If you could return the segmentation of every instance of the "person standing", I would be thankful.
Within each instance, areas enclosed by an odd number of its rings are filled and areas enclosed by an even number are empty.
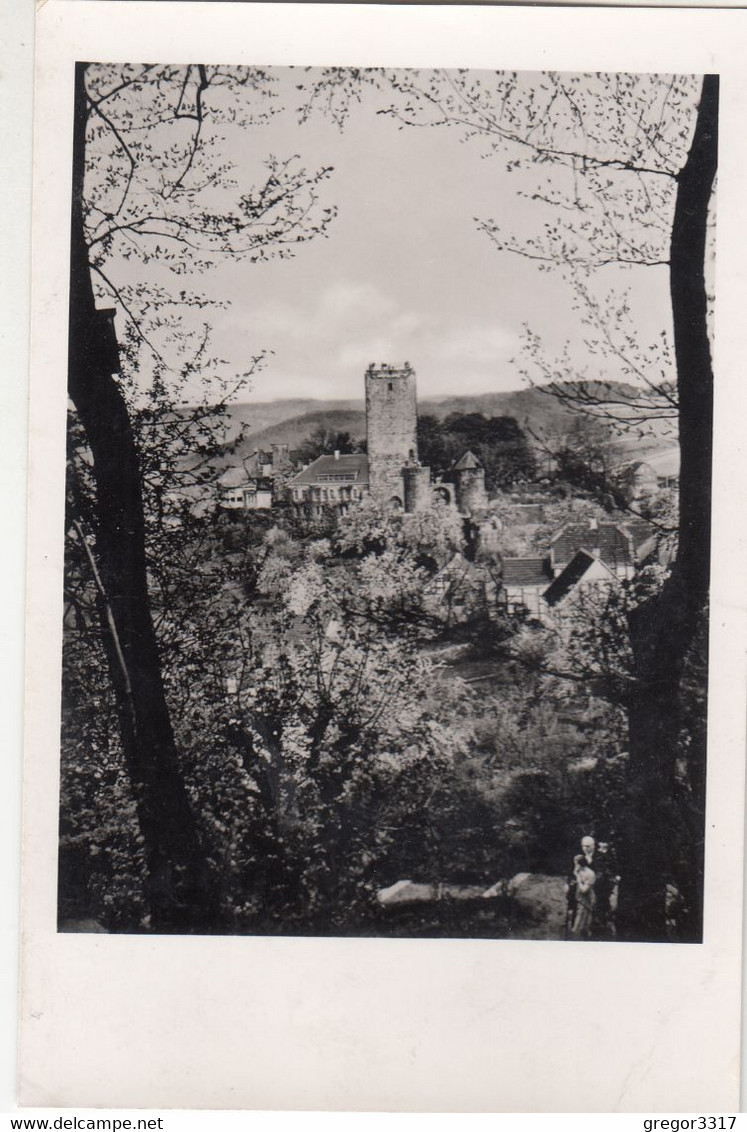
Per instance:
[[[595,874],[596,841],[592,835],[584,835],[581,840],[581,853],[574,856],[572,868],[566,883],[566,899],[567,903],[566,920],[566,934],[570,933],[575,935],[575,926],[578,907],[578,873],[582,866]],[[587,904],[594,902],[587,900]]]
[[[609,842],[600,840],[597,846],[594,866],[596,874],[595,891],[595,915],[594,934],[595,938],[608,938],[615,935],[613,911],[611,903],[614,891],[619,879],[614,853],[610,849]]]
[[[571,930],[572,937],[576,939],[591,939],[593,934],[596,899],[595,890],[596,872],[586,863],[585,856],[581,855],[574,871],[576,880],[576,909]]]

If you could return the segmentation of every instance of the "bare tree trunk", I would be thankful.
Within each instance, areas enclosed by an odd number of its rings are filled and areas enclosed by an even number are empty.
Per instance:
[[[134,790],[148,868],[147,894],[154,931],[184,932],[215,928],[217,901],[180,768],[163,687],[158,647],[151,615],[146,573],[145,532],[138,453],[125,402],[115,377],[119,364],[112,312],[96,311],[83,219],[87,101],[84,64],[76,64],[69,344],[69,393],[82,423],[92,455],[96,497],[95,555],[99,574],[102,636],[117,702],[126,762]]]
[[[689,158],[679,174],[670,250],[670,278],[679,400],[680,476],[680,529],[677,559],[659,597],[639,608],[630,623],[637,684],[629,712],[630,742],[629,786],[619,914],[622,935],[627,939],[660,940],[666,938],[666,883],[673,878],[673,855],[677,837],[676,782],[682,673],[708,598],[710,571],[710,542],[713,376],[707,320],[705,261],[708,212],[717,166],[719,76],[705,76]],[[700,841],[690,866],[696,875],[688,879],[698,901],[702,895],[702,845]],[[696,809],[703,809],[704,774],[694,775]]]

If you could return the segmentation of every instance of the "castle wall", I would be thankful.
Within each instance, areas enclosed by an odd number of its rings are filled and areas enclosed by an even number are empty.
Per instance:
[[[378,500],[386,502],[395,497],[405,504],[405,488],[403,468],[407,460],[417,460],[417,418],[415,373],[407,363],[402,367],[383,365],[379,367],[369,366],[365,376],[367,435],[370,493]]]

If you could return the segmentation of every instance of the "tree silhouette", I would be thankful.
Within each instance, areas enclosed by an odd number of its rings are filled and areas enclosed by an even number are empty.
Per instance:
[[[76,64],[75,83],[68,389],[89,453],[95,497],[87,529],[77,514],[71,528],[85,547],[98,596],[102,638],[116,699],[123,746],[145,844],[147,896],[153,931],[203,931],[218,926],[219,893],[211,875],[181,771],[165,695],[148,585],[141,449],[133,424],[138,381],[148,377],[157,396],[171,376],[184,381],[198,369],[218,369],[206,351],[208,328],[193,316],[208,304],[202,295],[166,287],[161,279],[207,269],[225,255],[257,260],[291,253],[299,243],[323,232],[334,211],[319,208],[317,189],[330,170],[308,174],[293,160],[268,159],[261,183],[240,191],[221,148],[223,129],[266,111],[267,74],[250,68],[124,66]],[[126,322],[121,347],[115,334],[113,301]],[[108,264],[115,261],[133,265],[128,277],[120,280]]]

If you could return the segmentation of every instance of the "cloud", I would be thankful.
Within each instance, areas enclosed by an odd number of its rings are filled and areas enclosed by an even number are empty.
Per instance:
[[[223,323],[224,337],[236,362],[262,347],[274,352],[264,372],[254,383],[257,396],[309,396],[360,397],[365,368],[372,362],[412,363],[416,370],[421,393],[480,392],[517,384],[517,376],[508,362],[518,345],[514,331],[482,311],[469,310],[443,294],[437,302],[427,286],[419,287],[417,279],[397,288],[393,279],[391,289],[365,278],[348,275],[316,288],[312,276],[293,288],[293,293],[256,295],[254,303],[239,306],[238,301]]]
[[[502,362],[516,349],[518,341],[516,333],[508,328],[499,324],[484,324],[455,328],[441,337],[434,345],[441,357],[447,361],[459,361],[482,365]]]
[[[392,314],[395,309],[392,299],[370,283],[345,281],[332,284],[323,290],[319,295],[314,312],[317,318],[337,322],[350,319],[380,319]]]

